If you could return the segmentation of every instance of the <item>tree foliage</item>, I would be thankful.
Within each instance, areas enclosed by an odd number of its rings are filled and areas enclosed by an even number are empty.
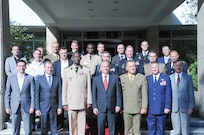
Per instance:
[[[29,28],[19,26],[17,25],[11,25],[10,28],[10,47],[14,46],[15,45],[19,46],[21,54],[22,55],[28,58],[31,58],[32,56],[32,52],[33,50],[32,45],[30,45],[28,41],[33,41],[31,40],[35,37],[33,36],[35,35],[27,33],[27,29]]]

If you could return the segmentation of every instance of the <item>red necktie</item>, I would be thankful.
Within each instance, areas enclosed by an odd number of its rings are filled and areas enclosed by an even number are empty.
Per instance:
[[[107,76],[104,76],[104,87],[107,92],[108,87]]]

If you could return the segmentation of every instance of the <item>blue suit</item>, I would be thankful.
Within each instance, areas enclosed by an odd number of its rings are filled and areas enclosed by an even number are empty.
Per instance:
[[[195,107],[194,90],[192,79],[193,78],[189,75],[183,72],[182,72],[180,80],[179,86],[177,86],[176,78],[177,73],[175,73],[171,75],[170,76],[172,88],[172,122],[174,133],[174,135],[180,135],[180,134],[184,135],[188,135],[189,133],[189,117],[188,110],[189,108],[193,109]]]
[[[47,80],[45,75],[38,77],[36,84],[35,101],[35,109],[41,111],[41,134],[43,135],[47,135],[48,133],[47,125],[48,119],[49,116],[50,120],[50,125],[51,133],[52,135],[56,135],[57,133],[57,109],[62,109],[62,92],[61,81],[59,77],[55,76],[53,76],[51,88],[50,88]]]
[[[164,58],[164,56],[160,57],[157,59],[158,63],[161,63],[166,64]],[[171,62],[171,59],[169,58],[167,63]]]
[[[167,75],[171,75],[171,74],[175,73],[175,71],[173,67],[171,67],[171,62],[170,62],[165,65],[166,67],[166,73]],[[188,64],[187,63],[183,61],[183,67],[182,71],[186,73],[188,72]]]
[[[61,60],[58,60],[53,63],[54,70],[54,74],[60,78],[61,78]],[[73,61],[69,59],[68,58],[68,63],[67,67],[71,66],[73,63]]]
[[[171,87],[171,82],[169,76],[164,74],[160,74],[158,80],[155,82],[153,78],[153,75],[149,75],[146,77],[148,86],[148,114],[147,118],[148,130],[148,135],[164,135],[165,133],[165,126],[166,114],[164,113],[164,109],[170,109],[171,111],[172,92]]]
[[[136,68],[137,73],[145,74],[144,73],[144,64],[150,63],[149,62],[149,60],[147,56],[148,56],[148,54],[145,56],[144,57],[141,51],[139,54],[138,52],[134,58],[134,59],[136,62],[137,67],[136,65],[137,70]],[[148,52],[149,54],[149,51]]]
[[[22,90],[20,90],[20,87],[19,87],[17,75],[16,74],[8,77],[6,85],[5,100],[5,108],[7,109],[11,109],[12,113],[12,121],[13,131],[13,135],[20,135],[21,116],[25,124],[24,125],[25,135],[31,135],[31,119],[29,111],[31,107],[32,108],[34,109],[34,88],[35,90],[34,82],[34,78],[31,76],[27,74],[25,74],[24,82],[23,83]]]
[[[109,135],[115,135],[115,107],[117,106],[121,107],[122,105],[121,89],[120,89],[118,76],[113,74],[109,74],[109,79],[107,92],[105,89],[103,85],[102,75],[99,75],[93,78],[92,91],[92,105],[93,109],[96,108],[97,108],[99,112],[97,116],[98,134],[99,135],[104,135],[105,133],[105,125],[107,120],[109,131]]]

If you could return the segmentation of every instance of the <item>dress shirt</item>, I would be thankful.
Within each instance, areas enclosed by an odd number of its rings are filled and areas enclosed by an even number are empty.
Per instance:
[[[106,74],[102,73],[102,79],[104,84],[104,79],[105,77],[103,76],[107,76],[107,82],[109,82],[109,74]]]
[[[164,56],[164,62],[165,64],[169,62],[168,61],[170,57],[171,56]]]
[[[44,75],[44,63],[42,62],[37,62],[33,61],[32,63],[28,65],[25,71],[26,73],[34,77],[35,79],[36,80],[38,76],[43,75]]]
[[[155,83],[155,78],[156,76],[156,81],[158,81],[160,74],[159,72],[157,75],[154,75],[153,73],[153,80]]]
[[[125,55],[123,54],[118,54],[120,59],[120,60],[124,59],[125,59]],[[121,59],[121,58],[122,58],[122,59]]]
[[[64,68],[68,67],[68,59],[66,60],[60,60],[61,62],[61,78],[63,78],[63,74]]]
[[[25,74],[21,74],[17,73],[18,83],[20,91],[22,91],[23,83],[25,78]]]
[[[147,56],[148,52],[149,51],[142,51],[143,56]]]
[[[127,60],[133,60],[133,58],[127,58]]]
[[[135,75],[128,73],[128,77],[131,82],[134,78],[135,76]]]
[[[52,75],[50,75],[46,73],[45,74],[48,84],[50,85],[51,85],[52,85],[52,81],[53,79]],[[49,77],[51,77],[51,81],[50,84],[49,84]]]

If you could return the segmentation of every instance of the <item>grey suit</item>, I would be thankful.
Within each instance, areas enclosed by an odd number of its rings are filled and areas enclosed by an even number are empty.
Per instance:
[[[174,135],[180,135],[180,134],[184,135],[188,135],[189,133],[189,120],[188,109],[191,108],[193,109],[195,107],[194,94],[194,90],[193,86],[192,77],[189,75],[183,72],[182,73],[180,81],[179,86],[177,86],[177,80],[176,82],[177,73],[175,73],[171,75],[170,76],[172,88],[172,121],[174,133]]]
[[[9,76],[13,75],[17,73],[17,69],[15,68],[16,66],[16,61],[14,57],[15,56],[11,56],[7,58],[6,57],[5,64],[5,72],[7,76]]]
[[[21,91],[18,82],[17,74],[16,74],[8,77],[6,85],[5,100],[5,108],[7,109],[11,109],[12,115],[13,134],[14,135],[20,135],[20,131],[21,117],[23,118],[24,124],[25,135],[31,135],[31,127],[30,114],[29,112],[30,108],[34,108],[34,79],[32,76],[25,74],[24,82],[23,83],[22,89]]]

